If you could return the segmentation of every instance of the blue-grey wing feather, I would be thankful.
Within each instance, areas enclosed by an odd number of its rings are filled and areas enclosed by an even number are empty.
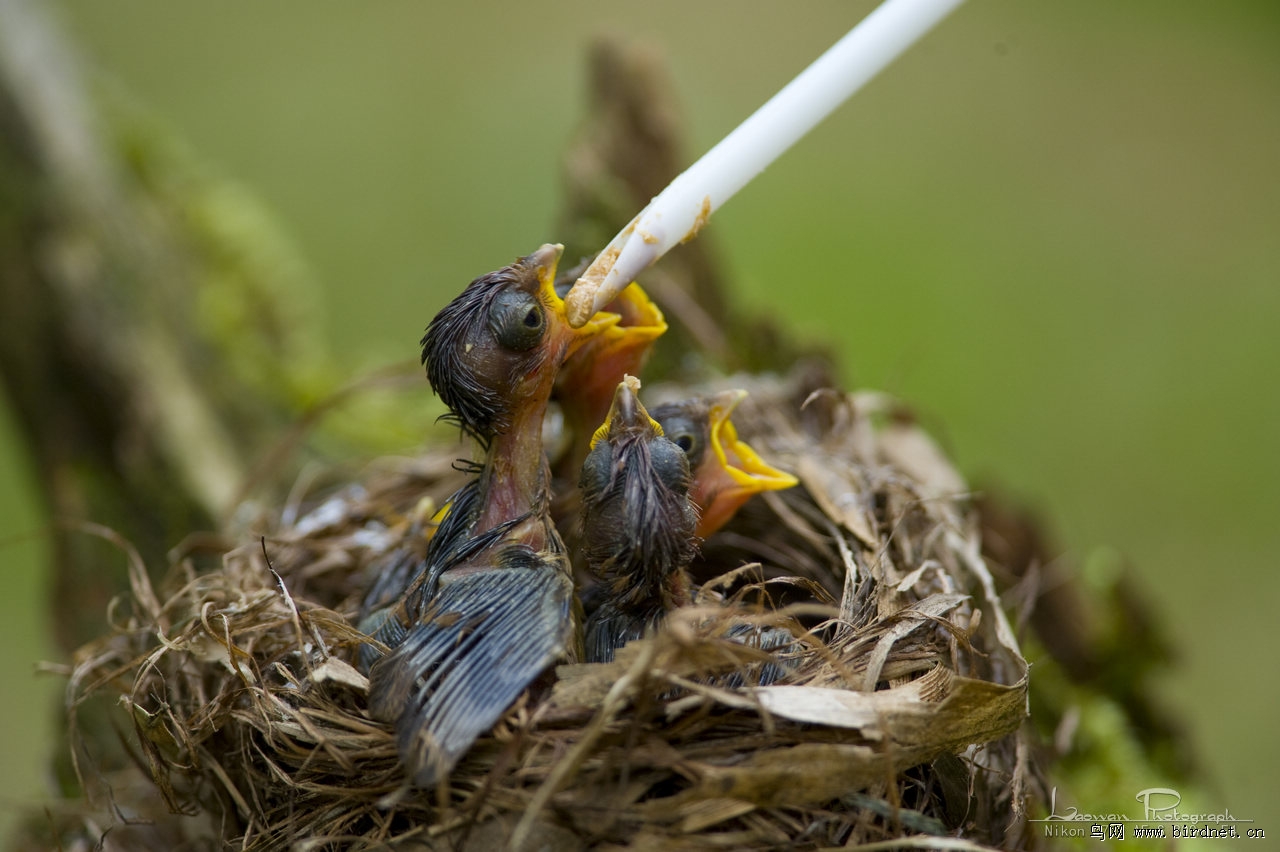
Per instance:
[[[373,665],[370,676],[370,711],[377,717],[395,723],[400,756],[417,784],[430,787],[444,776],[480,735],[488,731],[522,692],[565,651],[571,631],[572,582],[565,573],[545,565],[525,567],[507,567],[442,579],[439,590],[418,623],[411,626],[393,651]]]

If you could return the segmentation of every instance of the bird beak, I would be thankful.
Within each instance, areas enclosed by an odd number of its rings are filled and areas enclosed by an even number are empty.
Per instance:
[[[571,355],[588,340],[617,325],[622,320],[618,314],[606,311],[599,312],[578,328],[574,328],[569,324],[564,300],[556,293],[555,282],[557,265],[564,248],[563,244],[545,244],[524,259],[524,264],[534,269],[538,279],[542,300],[558,320],[553,325],[569,336],[564,358]]]
[[[620,322],[605,330],[602,336],[602,354],[616,350],[630,352],[646,349],[669,328],[663,313],[638,284],[632,282],[613,300],[604,307],[605,312],[619,314]]]
[[[604,308],[607,313],[597,314],[598,317],[616,314],[620,321],[603,329],[582,352],[591,362],[583,368],[572,371],[584,394],[592,393],[588,385],[593,381],[608,380],[615,376],[639,373],[646,361],[654,341],[669,329],[661,311],[638,284],[632,283]],[[596,393],[601,396],[608,392],[605,386]],[[575,375],[585,370],[590,374],[585,376]]]
[[[583,329],[587,329],[594,323],[603,325],[599,331],[575,347],[577,354],[566,361],[558,379],[561,401],[577,409],[575,428],[585,431],[594,428],[604,415],[604,409],[613,395],[620,376],[638,373],[646,361],[654,341],[669,328],[661,311],[638,284],[631,284]]]
[[[650,417],[637,395],[641,382],[633,376],[627,375],[617,386],[611,406],[603,424],[595,432],[589,446],[594,449],[598,442],[628,431],[647,431],[656,436],[663,436],[662,427]]]
[[[564,249],[563,244],[544,244],[524,259],[524,264],[534,269],[541,283],[554,280],[558,263]]]
[[[750,495],[763,491],[785,489],[798,484],[798,479],[794,476],[769,465],[747,444],[738,438],[736,428],[730,419],[733,412],[747,395],[745,390],[730,390],[718,394],[713,400],[710,411],[710,443],[720,467],[736,487]]]
[[[752,496],[763,491],[785,489],[798,484],[797,477],[766,464],[749,445],[739,439],[730,415],[747,395],[744,390],[731,390],[719,394],[713,399],[709,414],[709,439],[715,459],[714,465],[704,462],[697,478],[706,480],[697,484],[698,502],[702,509],[697,534],[705,539],[730,519],[737,510]]]

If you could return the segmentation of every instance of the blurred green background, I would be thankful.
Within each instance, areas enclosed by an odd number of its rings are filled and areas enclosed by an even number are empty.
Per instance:
[[[1190,724],[1187,744],[1208,769],[1208,805],[1267,824],[1280,774],[1276,621],[1266,613],[1280,592],[1280,449],[1280,6],[1269,0],[1208,3],[1092,0],[1053,4],[973,0],[732,201],[711,224],[740,300],[838,348],[851,384],[889,389],[913,403],[967,473],[1007,487],[1040,510],[1078,561],[1107,546],[1130,560],[1182,659],[1160,686],[1164,700]],[[656,46],[668,61],[690,135],[690,160],[710,146],[874,6],[869,2],[558,4],[279,3],[61,0],[53,6],[94,67],[158,116],[220,172],[245,184],[275,213],[310,265],[329,344],[351,373],[415,356],[422,325],[467,280],[559,236],[552,231],[562,153],[583,113],[585,47],[599,31],[625,33]],[[6,806],[37,796],[59,683],[31,678],[34,661],[47,657],[40,515],[7,409],[0,412],[0,556],[7,569],[0,611],[1,755],[0,793]],[[1102,808],[1082,791],[1064,791],[1080,809]]]

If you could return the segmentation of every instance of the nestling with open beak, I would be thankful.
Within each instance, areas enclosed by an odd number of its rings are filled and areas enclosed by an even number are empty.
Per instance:
[[[587,564],[601,585],[598,606],[589,614],[583,636],[587,662],[612,661],[617,649],[655,629],[673,610],[691,603],[695,589],[685,567],[696,556],[698,516],[689,496],[692,479],[686,453],[667,437],[637,398],[639,381],[628,375],[617,389],[605,423],[596,433],[579,481],[582,493],[581,536]],[[731,619],[721,637],[765,651],[790,654],[803,648],[793,632],[781,626],[763,626],[748,620]],[[724,685],[767,684],[785,677],[792,665],[786,658],[776,658],[753,670],[732,671],[721,681]]]
[[[790,488],[799,482],[795,476],[770,466],[748,445],[739,439],[730,417],[747,392],[740,390],[730,390],[708,397],[663,404],[654,408],[652,416],[661,425],[665,435],[687,454],[693,476],[690,497],[701,513],[696,535],[705,540],[731,519],[740,507],[754,495],[764,491]]]

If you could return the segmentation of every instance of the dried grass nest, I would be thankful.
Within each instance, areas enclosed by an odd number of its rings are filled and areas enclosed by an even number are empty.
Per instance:
[[[373,463],[360,480],[316,504],[296,497],[262,531],[243,532],[233,549],[193,545],[178,554],[163,588],[153,588],[142,564],[132,566],[132,593],[112,611],[113,631],[79,653],[69,690],[73,736],[79,704],[94,697],[117,702],[139,772],[102,778],[81,758],[76,770],[90,789],[110,787],[118,842],[145,829],[170,848],[213,849],[621,849],[813,849],[889,840],[915,846],[1026,845],[1025,806],[1034,776],[1020,727],[1027,713],[1027,668],[983,558],[964,482],[929,438],[884,395],[807,390],[777,378],[737,377],[726,383],[752,391],[735,418],[743,437],[773,464],[798,474],[802,486],[754,498],[731,525],[705,543],[697,572],[704,585],[698,604],[678,612],[653,637],[628,645],[612,664],[560,665],[546,684],[528,690],[435,791],[407,788],[390,729],[366,713],[367,681],[351,664],[362,636],[353,625],[356,608],[373,575],[402,548],[416,548],[414,525],[460,483],[455,447]],[[743,686],[768,655],[724,638],[728,625],[745,619],[806,631],[806,650],[787,662],[792,674],[776,686]]]

